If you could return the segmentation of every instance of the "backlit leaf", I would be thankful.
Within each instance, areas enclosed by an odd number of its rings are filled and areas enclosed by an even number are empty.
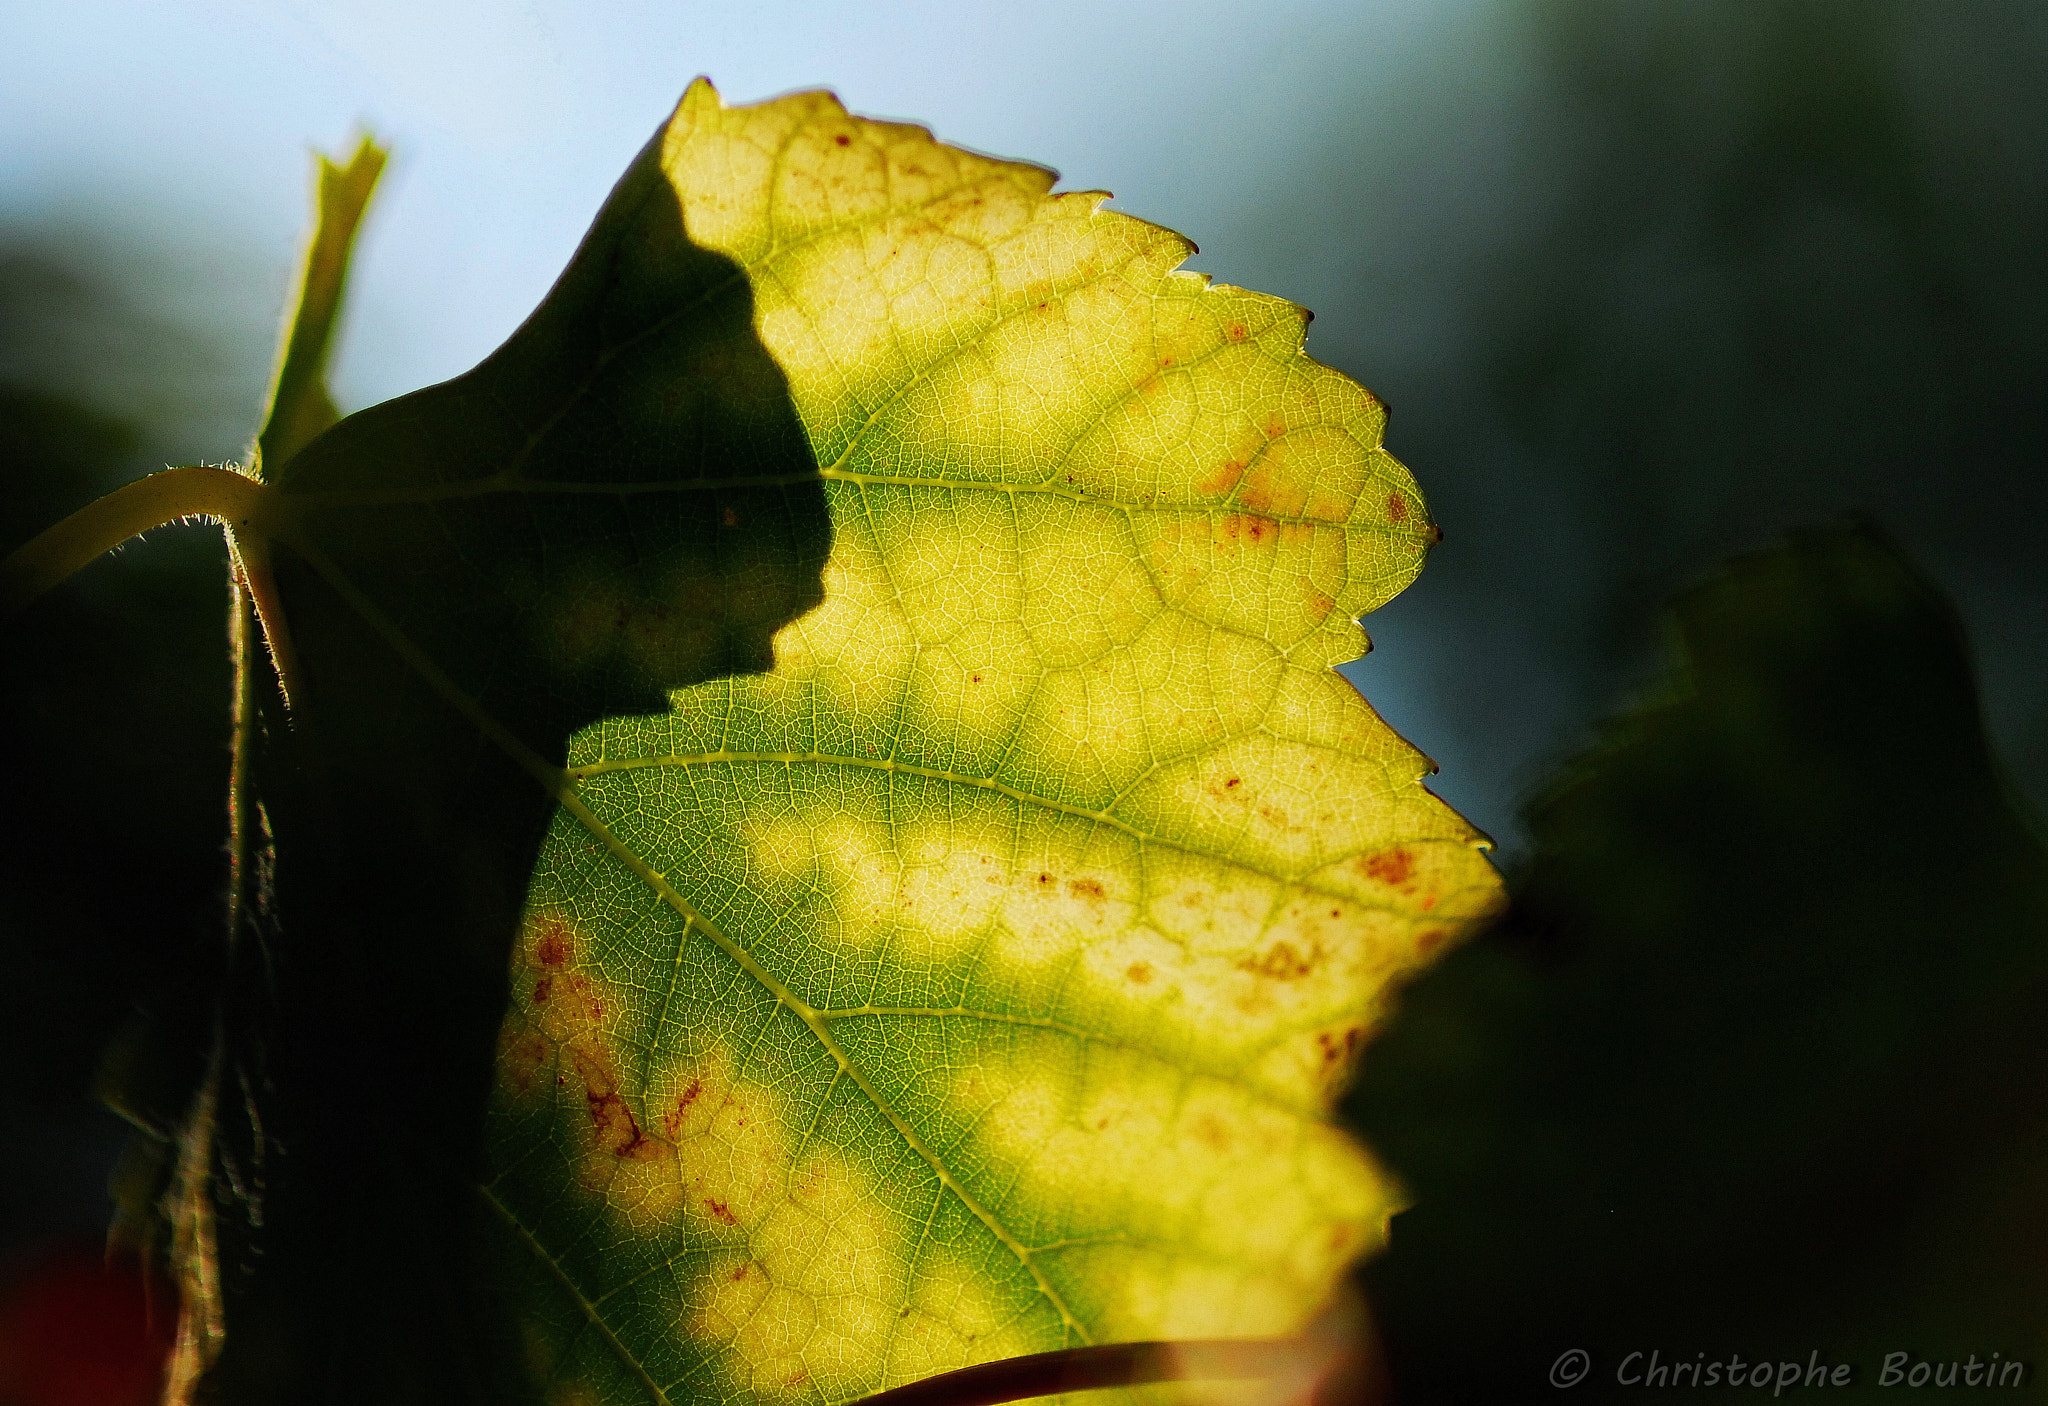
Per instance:
[[[1101,208],[1101,194],[1050,194],[1051,172],[938,145],[924,129],[853,118],[822,92],[730,109],[700,80],[599,221],[619,233],[604,297],[630,300],[671,272],[637,265],[630,208],[656,174],[676,195],[687,241],[736,272],[648,326],[660,335],[746,308],[801,423],[830,516],[820,603],[804,611],[775,570],[701,554],[627,589],[600,561],[537,572],[532,594],[561,661],[606,651],[685,681],[667,714],[602,720],[572,742],[570,794],[544,845],[517,948],[491,1118],[489,1198],[530,1364],[560,1401],[840,1401],[957,1366],[1086,1342],[1297,1330],[1380,1235],[1399,1195],[1328,1111],[1392,981],[1493,907],[1498,889],[1475,832],[1421,787],[1427,766],[1332,669],[1364,647],[1355,621],[1412,580],[1435,533],[1409,473],[1380,447],[1385,410],[1363,388],[1301,354],[1305,313],[1177,269],[1192,247],[1174,233]],[[675,655],[670,626],[715,593],[725,621],[767,621],[773,648]],[[647,397],[757,399],[774,392],[738,359],[701,358]],[[635,512],[677,513],[727,489],[705,459],[690,494],[641,492],[638,473],[591,471]],[[596,423],[630,446],[640,405],[611,390],[549,413]],[[728,535],[773,506],[758,458],[722,474],[756,484],[715,510]],[[527,332],[594,296],[574,267]]]

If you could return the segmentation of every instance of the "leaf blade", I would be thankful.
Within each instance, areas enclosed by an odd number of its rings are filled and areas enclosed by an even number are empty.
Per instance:
[[[700,80],[658,141],[691,237],[747,271],[761,340],[781,367],[819,465],[835,531],[823,603],[776,634],[774,670],[683,689],[668,717],[600,722],[571,749],[581,817],[558,819],[536,875],[500,1060],[497,1197],[541,1207],[567,1273],[605,1303],[634,1363],[686,1400],[858,1393],[966,1363],[1097,1339],[1297,1328],[1392,1207],[1395,1193],[1323,1115],[1389,976],[1492,908],[1496,892],[1472,831],[1419,786],[1426,767],[1328,667],[1358,652],[1352,620],[1410,580],[1433,533],[1411,477],[1378,446],[1384,413],[1365,391],[1301,356],[1299,310],[1173,271],[1192,246],[1081,196],[1049,196],[1050,172],[942,148],[921,130],[850,118],[823,93],[731,110]],[[557,1331],[548,1370],[596,1385],[607,1373]]]

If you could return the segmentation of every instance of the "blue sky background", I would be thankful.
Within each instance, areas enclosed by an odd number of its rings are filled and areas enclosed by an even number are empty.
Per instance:
[[[139,226],[174,224],[193,240],[231,230],[280,290],[305,217],[305,151],[340,147],[362,123],[396,145],[397,160],[358,258],[354,312],[335,375],[344,400],[365,404],[463,370],[500,341],[547,288],[614,179],[696,73],[709,74],[731,102],[807,87],[832,86],[856,112],[922,121],[948,141],[1056,166],[1067,188],[1109,188],[1123,208],[1190,233],[1204,247],[1201,268],[1315,304],[1317,196],[1289,189],[1312,164],[1318,135],[1360,89],[1393,84],[1474,8],[1425,0],[1039,4],[653,3],[455,0],[429,5],[363,0],[79,0],[59,6],[16,7],[0,25],[0,123],[11,135],[0,168],[0,200],[14,211],[108,198]]]
[[[828,85],[856,112],[921,121],[947,141],[1055,166],[1066,189],[1107,188],[1120,208],[1191,235],[1203,249],[1192,266],[1317,310],[1309,348],[1373,386],[1375,341],[1411,363],[1455,360],[1455,336],[1439,289],[1403,299],[1401,261],[1468,206],[1495,204],[1505,189],[1499,118],[1521,78],[1487,0],[1217,0],[998,4],[446,0],[430,5],[389,0],[68,0],[65,5],[9,7],[0,29],[0,220],[56,231],[131,270],[124,294],[156,339],[72,346],[70,357],[1,369],[170,426],[165,460],[236,454],[268,368],[269,342],[307,216],[307,151],[340,148],[364,125],[395,146],[395,158],[360,246],[333,381],[344,408],[372,403],[463,371],[501,341],[544,293],[615,178],[695,74],[709,74],[730,102]],[[1429,737],[1422,681],[1381,657],[1372,697],[1432,751],[1455,739]],[[1456,159],[1428,177],[1429,198],[1397,213],[1402,183],[1447,143]],[[1496,828],[1510,822],[1507,779],[1477,786],[1462,789]],[[1359,286],[1360,259],[1374,262],[1380,298]]]

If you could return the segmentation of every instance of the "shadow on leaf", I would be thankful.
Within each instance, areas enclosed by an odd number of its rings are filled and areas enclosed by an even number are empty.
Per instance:
[[[670,690],[771,665],[774,632],[819,601],[830,530],[816,466],[780,372],[754,334],[751,287],[736,264],[691,242],[654,145],[628,171],[551,295],[504,347],[467,375],[349,417],[279,467],[273,482],[296,507],[313,554],[279,549],[275,585],[299,655],[290,713],[274,688],[259,695],[253,790],[262,838],[246,928],[228,956],[221,1069],[187,1136],[213,1158],[222,1312],[232,1327],[207,1389],[233,1401],[496,1401],[496,1333],[471,1304],[480,1126],[513,935],[554,795],[535,778],[560,765],[569,733],[607,715],[664,711]]]

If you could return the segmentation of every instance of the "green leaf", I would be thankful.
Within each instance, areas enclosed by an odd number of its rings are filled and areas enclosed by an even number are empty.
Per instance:
[[[923,129],[854,119],[822,92],[731,110],[700,80],[621,191],[652,170],[676,193],[688,239],[743,274],[761,344],[785,376],[831,517],[822,601],[773,633],[771,667],[682,687],[666,715],[605,720],[574,739],[567,791],[533,880],[500,1048],[488,1189],[529,1357],[560,1400],[839,1400],[962,1365],[1086,1342],[1297,1330],[1380,1235],[1399,1194],[1328,1117],[1332,1099],[1393,981],[1497,901],[1478,835],[1421,787],[1427,764],[1330,667],[1361,652],[1355,620],[1409,582],[1435,534],[1410,475],[1379,447],[1385,411],[1365,390],[1303,356],[1300,309],[1175,270],[1192,248],[1179,235],[1100,208],[1101,194],[1048,195],[1052,173],[939,145]],[[596,578],[556,604],[556,648],[571,658],[632,610]],[[578,295],[573,269],[535,324]]]
[[[317,155],[316,227],[304,255],[299,284],[272,388],[271,401],[259,439],[259,467],[278,468],[340,418],[325,385],[325,372],[342,300],[350,257],[361,221],[389,155],[365,133],[347,164],[339,165],[323,153]]]
[[[1293,1332],[1381,1235],[1399,1194],[1330,1119],[1331,1103],[1396,979],[1498,906],[1482,838],[1421,787],[1427,767],[1332,669],[1361,648],[1354,619],[1403,587],[1437,536],[1409,474],[1380,448],[1384,409],[1356,384],[1302,356],[1301,310],[1176,271],[1191,245],[1080,195],[1050,196],[1051,173],[938,146],[923,129],[855,120],[823,93],[731,111],[700,81],[623,178],[553,292],[505,346],[468,374],[332,424],[320,377],[348,241],[379,162],[372,147],[331,180],[264,444],[267,476],[188,466],[131,486],[44,534],[7,561],[9,599],[25,600],[136,527],[206,512],[228,525],[239,573],[230,917],[205,1068],[180,1130],[161,1226],[185,1284],[173,1401],[448,1401],[846,1399],[971,1363],[1104,1342]],[[1164,1360],[1150,1349],[1087,1368],[1129,1382]]]

